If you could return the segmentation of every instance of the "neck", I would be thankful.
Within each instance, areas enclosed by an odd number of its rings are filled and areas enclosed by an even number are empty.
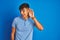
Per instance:
[[[23,17],[24,20],[27,20],[29,18],[27,17]]]

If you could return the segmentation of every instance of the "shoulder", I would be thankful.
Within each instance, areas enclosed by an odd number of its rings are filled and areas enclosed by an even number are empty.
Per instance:
[[[15,17],[14,20],[17,20],[18,18],[19,17]]]
[[[30,22],[34,22],[30,17],[29,20]]]
[[[19,17],[15,17],[14,19],[15,21],[19,19]]]
[[[15,17],[14,20],[17,21],[21,20],[22,19],[19,15],[18,17]]]

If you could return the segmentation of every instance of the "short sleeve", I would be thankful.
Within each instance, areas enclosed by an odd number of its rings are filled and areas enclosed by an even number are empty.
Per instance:
[[[33,26],[36,26],[34,21],[32,19],[30,20]]]
[[[34,20],[33,22],[33,26],[36,26]]]
[[[12,23],[12,27],[16,28],[16,18],[15,18]]]

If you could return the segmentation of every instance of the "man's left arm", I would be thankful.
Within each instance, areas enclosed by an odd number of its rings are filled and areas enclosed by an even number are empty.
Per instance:
[[[34,21],[36,26],[39,30],[43,30],[43,29],[42,25],[38,22],[34,15],[34,14],[33,10],[29,9],[29,15]]]
[[[41,24],[39,23],[35,17],[31,18],[33,19],[36,26],[39,30],[43,30],[43,28]]]

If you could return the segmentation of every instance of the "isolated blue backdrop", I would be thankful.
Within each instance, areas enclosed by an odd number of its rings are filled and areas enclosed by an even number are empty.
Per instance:
[[[43,31],[38,30],[35,26],[34,31],[33,40],[60,40],[60,31],[59,27],[60,29],[59,22],[60,19],[59,18],[60,16],[58,15],[60,12],[60,1],[58,0],[0,0],[0,40],[10,40],[11,32],[12,25],[11,27],[12,22],[15,17],[20,16],[18,8],[20,4],[24,3],[25,2],[30,4],[30,8],[34,10],[35,15],[38,21],[43,25],[44,29]]]

